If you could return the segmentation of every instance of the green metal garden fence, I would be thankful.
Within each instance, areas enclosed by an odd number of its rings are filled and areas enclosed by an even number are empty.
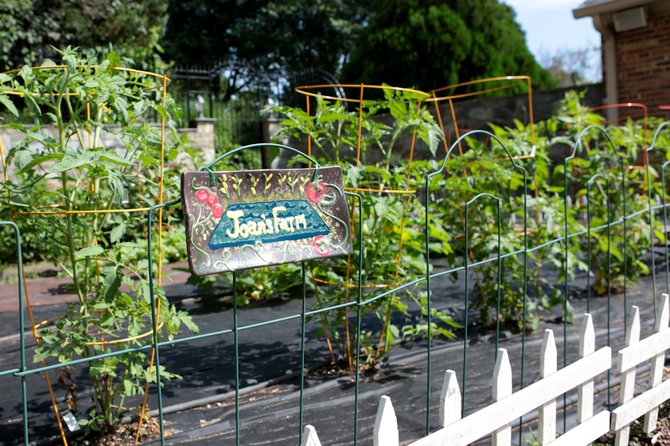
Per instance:
[[[240,410],[240,377],[239,332],[259,330],[269,325],[298,320],[301,326],[301,340],[299,384],[299,420],[296,434],[298,445],[302,442],[304,423],[304,403],[306,322],[311,317],[345,308],[354,309],[357,342],[355,371],[361,369],[361,310],[366,306],[417,286],[426,286],[428,309],[425,319],[428,326],[428,340],[426,351],[427,387],[425,393],[425,434],[431,433],[431,407],[433,403],[431,384],[432,365],[431,360],[433,322],[432,317],[433,283],[436,279],[455,274],[464,274],[464,302],[462,392],[464,405],[467,399],[469,300],[469,277],[473,268],[496,263],[498,312],[500,308],[503,274],[502,262],[507,259],[520,259],[522,270],[521,285],[523,292],[520,387],[527,385],[524,369],[526,333],[526,309],[528,304],[529,254],[558,245],[563,247],[562,283],[563,289],[562,321],[563,327],[563,362],[567,365],[568,302],[570,279],[570,244],[587,239],[586,262],[592,268],[591,247],[593,234],[605,231],[607,235],[607,284],[611,279],[612,244],[611,231],[620,228],[623,232],[622,249],[624,308],[626,308],[628,234],[635,219],[648,219],[650,230],[648,235],[651,245],[651,274],[656,289],[656,272],[654,223],[659,212],[663,233],[667,227],[666,177],[665,172],[670,162],[663,162],[659,168],[662,185],[662,196],[658,204],[652,196],[650,181],[652,173],[648,162],[644,165],[647,194],[646,208],[629,213],[626,200],[627,176],[624,158],[620,156],[618,185],[600,171],[586,180],[586,230],[570,232],[569,209],[575,189],[570,187],[568,174],[571,161],[582,155],[587,135],[600,134],[614,153],[618,150],[605,129],[593,126],[584,129],[577,138],[574,148],[564,159],[563,198],[563,235],[536,246],[529,245],[527,214],[527,191],[528,173],[513,157],[509,149],[493,134],[483,131],[473,131],[461,136],[450,148],[438,169],[424,178],[425,222],[424,234],[425,258],[425,274],[398,286],[364,295],[362,279],[365,239],[362,225],[357,224],[356,232],[359,242],[357,272],[354,276],[356,300],[315,310],[307,308],[308,282],[305,263],[301,263],[302,305],[300,313],[258,323],[243,325],[238,324],[237,289],[237,272],[232,272],[232,328],[214,331],[172,340],[162,340],[158,325],[153,274],[149,274],[153,323],[151,342],[135,347],[68,362],[30,368],[26,359],[26,341],[24,331],[24,284],[19,280],[19,299],[20,359],[16,367],[0,371],[0,376],[15,377],[22,385],[23,444],[31,444],[29,433],[30,418],[29,403],[26,391],[26,377],[33,375],[132,352],[153,350],[155,354],[155,377],[161,445],[166,443],[163,410],[163,388],[160,375],[161,357],[171,354],[167,349],[180,348],[181,344],[196,340],[233,335],[235,354],[231,365],[235,375],[235,445],[241,444],[240,429],[244,417]],[[440,270],[433,265],[430,241],[430,224],[436,217],[433,209],[431,191],[443,186],[449,159],[453,151],[462,141],[475,136],[485,136],[495,143],[496,149],[504,153],[506,163],[523,176],[522,217],[523,249],[504,253],[501,239],[503,198],[492,193],[479,193],[463,203],[465,214],[465,247],[470,246],[470,216],[484,205],[492,206],[496,216],[493,232],[485,236],[496,240],[493,255],[485,259],[471,259],[465,254],[462,265]],[[607,214],[606,223],[592,226],[591,208],[593,191],[603,185]],[[159,211],[174,212],[179,211],[180,199],[151,207],[147,217],[148,233],[152,233]],[[354,373],[354,412],[350,415],[354,424],[353,445],[359,444],[359,387],[360,373]],[[0,222],[15,230],[18,273],[22,278],[20,230],[13,222]],[[658,147],[659,135],[670,127],[670,121],[657,127],[647,153],[668,149]],[[664,254],[666,291],[670,293],[670,272],[667,241],[661,240],[664,245]],[[360,194],[346,193],[361,220],[363,213]],[[259,148],[263,145],[241,147],[213,161],[204,169],[209,169],[219,160],[239,151]],[[152,240],[148,237],[148,269],[152,272],[154,266]],[[500,318],[496,315],[495,353],[501,338]],[[586,274],[588,286],[587,308],[591,308],[591,273]],[[613,191],[619,191],[620,210],[616,208]],[[608,334],[611,289],[608,285]],[[620,214],[617,219],[612,216],[615,211]]]

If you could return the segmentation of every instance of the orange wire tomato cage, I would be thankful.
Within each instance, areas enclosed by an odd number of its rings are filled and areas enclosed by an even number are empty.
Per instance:
[[[636,109],[642,111],[643,127],[643,142],[645,149],[648,144],[648,108],[645,104],[628,102],[629,103],[608,104],[595,107],[592,108],[593,111],[597,111],[613,109]],[[647,151],[642,149],[642,165],[629,166],[629,169],[641,170],[646,168],[647,162]],[[630,116],[624,116],[622,117],[617,117],[617,119],[613,121],[609,120],[604,121],[605,124],[618,124],[623,121],[627,120]]]
[[[627,109],[638,110],[642,112],[643,124],[646,130],[648,123],[648,108],[645,104],[641,103],[629,102],[624,103],[610,104],[605,104],[591,108],[592,111],[597,111],[613,109]],[[620,116],[615,120],[605,120],[603,124],[617,124],[629,118],[630,116]]]
[[[415,104],[417,108],[422,107],[429,94],[415,89],[397,87],[386,85],[373,85],[372,84],[324,84],[295,87],[295,91],[305,97],[305,110],[310,117],[314,111],[314,99],[319,98],[337,102],[357,108],[358,120],[355,161],[358,166],[365,162],[363,150],[363,131],[364,112],[371,107],[380,105],[386,93],[402,93],[408,102]],[[345,190],[358,193],[362,195],[379,194],[397,195],[403,197],[403,210],[401,219],[398,223],[399,233],[397,260],[401,260],[405,220],[407,215],[407,202],[409,197],[416,195],[416,189],[411,187],[401,188],[390,188],[386,186],[373,184],[368,187],[345,187]],[[348,296],[348,289],[358,286],[350,282],[351,256],[347,260],[345,283],[333,283],[332,281],[317,277],[313,280],[319,283],[346,287]],[[407,183],[409,186],[411,168],[415,152],[415,136],[413,134],[407,160]],[[367,283],[362,288],[369,289],[389,288],[399,285],[395,279],[389,283]],[[308,136],[306,140],[306,150],[308,155],[312,156],[313,140]],[[352,234],[354,217],[352,211]]]
[[[13,214],[42,216],[53,215],[63,217],[67,215],[81,215],[107,213],[146,212],[149,208],[141,207],[118,209],[75,209],[65,210],[58,204],[43,206],[40,210],[29,212],[17,211]],[[109,70],[127,73],[129,76],[146,77],[157,79],[154,86],[141,86],[145,91],[152,90],[161,90],[160,101],[162,107],[166,107],[167,99],[167,86],[170,79],[165,75],[124,67],[108,67]],[[166,126],[166,119],[163,114],[160,119],[160,168],[158,176],[159,192],[157,199],[159,204],[163,204],[164,189]],[[136,340],[148,337],[156,330],[160,330],[164,322],[157,320],[155,326],[149,331],[135,336],[110,340],[105,340],[101,332],[99,341],[88,342],[87,345],[107,346]],[[38,345],[41,339],[37,329],[51,321],[36,323],[26,286],[24,286],[27,311],[31,322],[33,334]],[[48,387],[61,436],[65,445],[67,443],[61,419],[48,373],[45,371],[45,379]],[[157,280],[159,287],[162,281],[162,234],[159,228],[158,235],[158,267]],[[0,137],[0,159],[4,174],[5,181],[9,181],[9,173],[4,148]],[[30,68],[35,71],[58,70],[66,69],[67,65],[53,65],[51,66],[37,66]],[[147,382],[141,411],[140,422],[142,422],[146,408],[149,382]],[[17,96],[26,96],[21,92],[6,90],[0,90],[2,94]],[[53,96],[78,96],[78,92],[66,92],[64,93],[54,93]],[[91,111],[90,102],[86,102],[86,120],[91,119]],[[15,69],[1,73],[10,76],[19,73],[22,69]],[[93,146],[93,139],[89,133],[88,139],[91,148]],[[162,223],[162,207],[158,213],[158,218]],[[148,367],[153,368],[154,354]],[[160,302],[158,299],[158,307],[157,314],[160,315]],[[25,275],[19,279],[25,282]],[[92,187],[92,185],[82,184],[86,187]],[[137,432],[139,436],[140,423]]]
[[[531,133],[531,153],[512,156],[512,160],[521,160],[535,157],[535,139],[533,101],[532,78],[526,75],[509,75],[505,76],[478,79],[445,86],[431,91],[431,97],[425,101],[434,104],[435,113],[442,131],[445,154],[454,142],[458,141],[459,154],[463,157],[464,151],[460,136],[470,130],[459,126],[457,115],[456,104],[459,100],[474,98],[491,93],[509,90],[523,86],[527,89],[528,113],[528,122]],[[448,104],[452,126],[447,131],[439,104],[445,102]],[[534,175],[535,195],[539,194],[538,178]],[[463,171],[463,176],[468,176],[467,165]],[[468,91],[471,87],[476,89]]]
[[[318,85],[300,86],[295,88],[296,92],[306,97],[305,109],[309,116],[312,112],[312,98],[320,98],[338,102],[348,105],[352,104],[357,106],[358,116],[358,132],[356,144],[356,162],[359,166],[362,162],[363,116],[365,109],[380,103],[383,96],[386,92],[401,92],[407,95],[407,100],[416,103],[419,108],[422,101],[428,98],[429,94],[415,89],[396,87],[385,85],[351,84],[320,84]],[[312,157],[312,139],[308,135],[307,142],[307,154]],[[414,154],[414,140],[412,140],[409,159],[410,165]],[[332,91],[337,94],[323,94],[324,90]],[[353,93],[347,96],[347,92]]]
[[[519,87],[521,85],[525,86],[527,90],[528,104],[528,121],[531,131],[531,144],[535,145],[534,117],[532,93],[532,77],[524,75],[511,75],[496,77],[486,78],[468,81],[441,87],[431,91],[431,97],[425,102],[431,102],[435,105],[435,109],[443,134],[443,142],[446,152],[449,148],[450,142],[446,137],[450,132],[445,132],[445,124],[442,118],[439,106],[441,102],[447,102],[449,107],[453,131],[456,141],[465,129],[461,129],[458,122],[455,102],[462,99],[469,99],[495,92],[503,91]],[[474,86],[476,89],[473,91],[460,91]],[[459,141],[459,154],[463,154],[462,146]],[[488,86],[491,84],[502,84],[503,85]]]

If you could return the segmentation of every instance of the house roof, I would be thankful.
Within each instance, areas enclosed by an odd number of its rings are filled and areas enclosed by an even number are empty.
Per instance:
[[[573,15],[575,18],[579,18],[611,13],[627,9],[650,4],[659,0],[585,0],[581,5],[573,10]]]

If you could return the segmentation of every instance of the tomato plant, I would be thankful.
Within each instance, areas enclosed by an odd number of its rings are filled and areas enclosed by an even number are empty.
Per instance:
[[[161,101],[162,84],[151,77],[116,68],[123,62],[114,52],[99,60],[81,57],[74,49],[60,51],[62,66],[46,60],[44,69],[23,68],[12,74],[0,76],[2,91],[15,93],[35,121],[32,126],[14,126],[25,138],[7,152],[8,178],[2,185],[3,210],[44,247],[49,259],[71,279],[69,288],[78,298],[52,326],[42,330],[34,359],[62,362],[89,358],[150,343],[152,324],[148,277],[156,272],[147,270],[147,238],[157,234],[146,234],[144,213],[123,211],[158,204],[164,186],[176,185],[178,178],[162,175],[161,129],[151,123],[151,114],[165,118],[170,133],[165,156],[175,156],[182,141],[171,122],[172,101]],[[76,396],[67,399],[87,431],[113,431],[135,396],[144,393],[144,382],[151,379],[149,358],[142,350],[121,355],[92,359],[88,365],[88,377],[95,403],[92,408],[76,407]],[[171,338],[184,326],[193,331],[198,330],[187,313],[176,310],[158,289],[156,300],[161,326],[159,337]],[[18,109],[7,95],[0,95],[0,102],[18,115]],[[161,375],[168,380],[177,376],[161,368]],[[54,212],[41,213],[46,207]],[[66,367],[60,373],[69,375]]]

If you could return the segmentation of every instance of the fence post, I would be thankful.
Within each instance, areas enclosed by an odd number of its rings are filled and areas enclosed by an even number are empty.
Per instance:
[[[303,439],[300,446],[321,446],[321,444],[316,431],[314,427],[310,425],[306,425],[303,432]]]
[[[651,362],[650,383],[650,388],[657,387],[662,381],[665,356],[665,352],[662,352],[654,357]],[[669,324],[670,314],[668,305],[669,295],[663,292],[655,326],[655,331],[660,332],[667,329]],[[643,429],[645,433],[650,433],[655,429],[658,416],[658,407],[645,414]]]
[[[512,394],[512,373],[507,350],[500,347],[494,370],[492,386],[492,396],[494,401],[499,401]],[[492,442],[493,446],[511,446],[511,425],[509,424],[492,433]]]
[[[635,386],[636,365],[626,371],[622,371],[620,395],[620,406],[633,399]],[[640,323],[639,308],[633,305],[633,316],[626,336],[625,345],[627,347],[639,342],[640,334]],[[615,441],[615,446],[624,446],[628,445],[630,426],[625,426],[616,432]],[[614,417],[611,422],[614,423]]]
[[[586,382],[578,387],[578,399],[577,424],[581,424],[593,416],[594,382],[595,381],[591,380]],[[581,332],[579,348],[579,357],[584,358],[595,351],[595,333],[591,315],[589,314],[584,314],[583,323],[581,328]]]
[[[540,372],[541,378],[545,378],[557,371],[557,352],[553,330],[545,329],[541,351],[540,366]],[[544,445],[556,439],[556,400],[554,399],[539,408],[540,439],[539,444]]]
[[[399,434],[397,420],[390,397],[383,395],[380,400],[380,402],[376,416],[373,435],[373,446],[399,446]]]
[[[462,418],[461,407],[461,395],[455,371],[447,370],[444,377],[440,400],[439,423],[439,427],[442,428]]]

